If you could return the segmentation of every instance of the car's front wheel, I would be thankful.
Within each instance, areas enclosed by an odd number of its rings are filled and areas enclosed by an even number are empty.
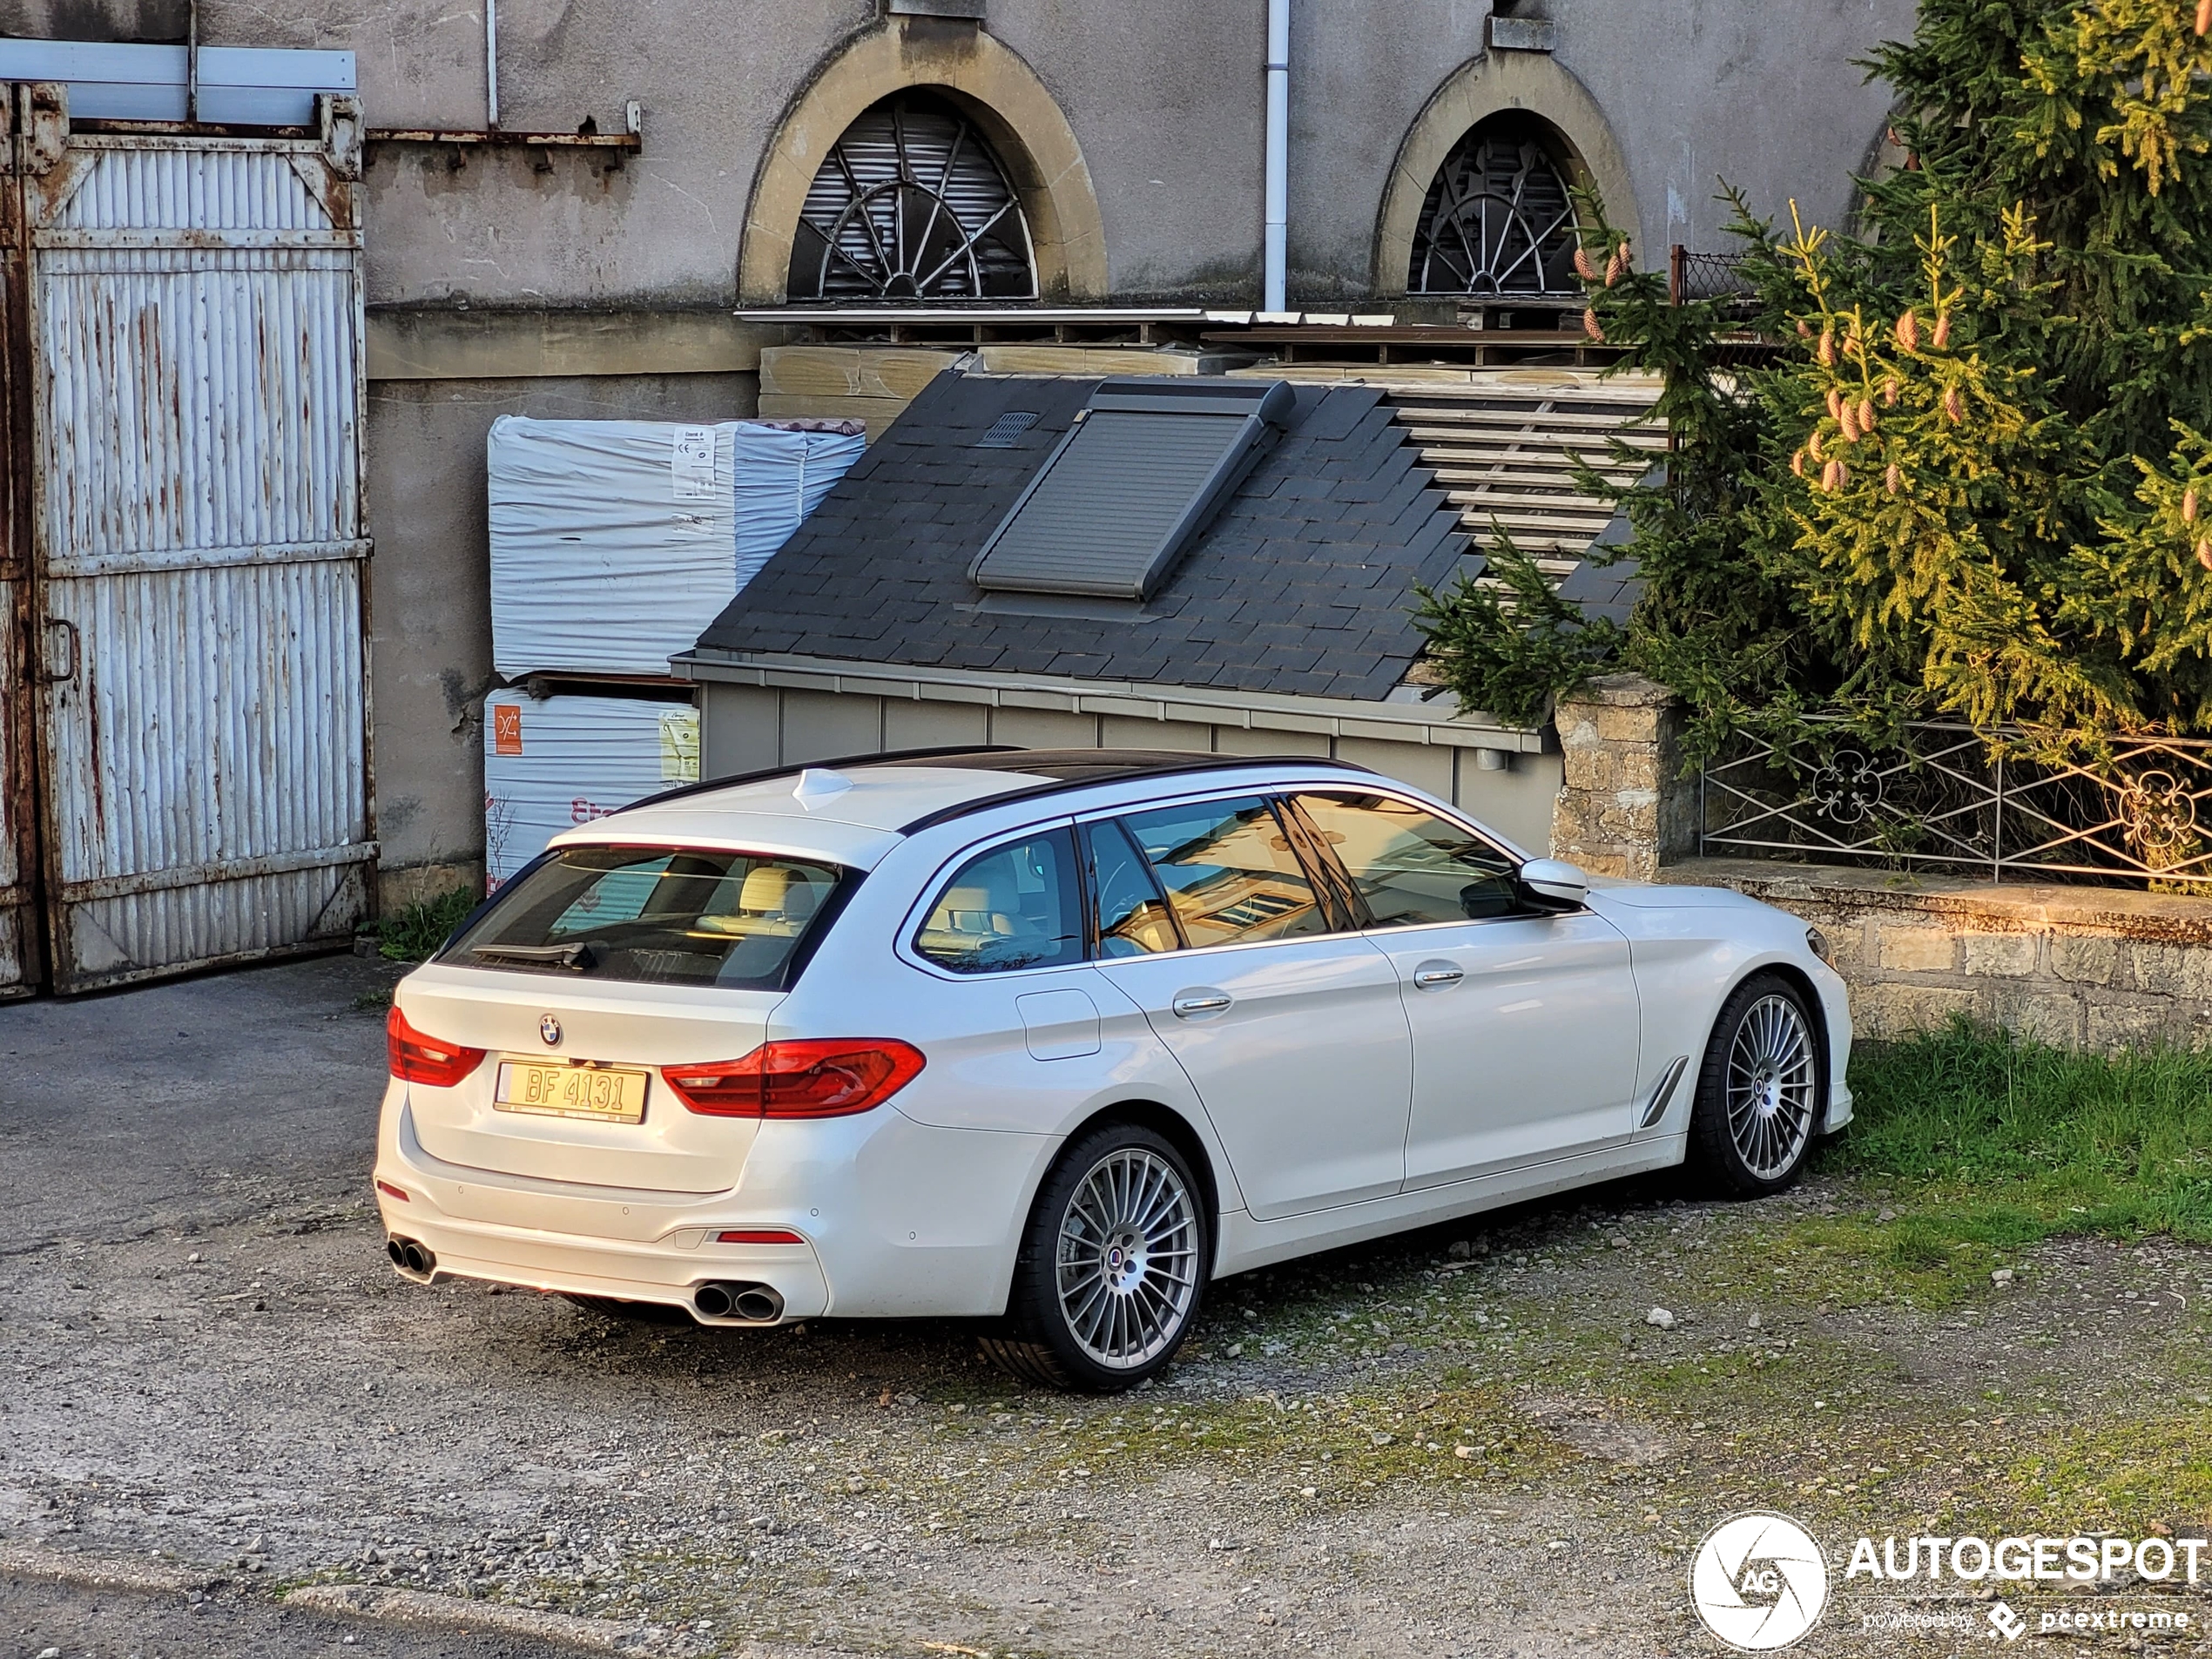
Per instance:
[[[1722,1008],[1701,1070],[1689,1132],[1691,1159],[1715,1184],[1735,1196],[1758,1197],[1781,1190],[1797,1180],[1809,1153],[1823,1105],[1819,1043],[1813,1015],[1797,987],[1778,974],[1755,974],[1737,988]]]
[[[1187,1159],[1169,1140],[1141,1124],[1117,1123],[1089,1131],[1067,1148],[1045,1180],[1026,1229],[1010,1293],[1007,1332],[983,1339],[986,1357],[1018,1376],[1051,1386],[1104,1393],[1131,1387],[1165,1367],[1189,1332],[1201,1305],[1211,1246],[1209,1216]]]

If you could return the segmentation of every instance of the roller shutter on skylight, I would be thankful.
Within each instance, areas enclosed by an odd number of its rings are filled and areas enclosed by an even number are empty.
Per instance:
[[[982,590],[1141,600],[1150,597],[1285,425],[1295,400],[1287,382],[1209,381],[1197,385],[1188,381],[1106,381],[972,563],[969,577]]]

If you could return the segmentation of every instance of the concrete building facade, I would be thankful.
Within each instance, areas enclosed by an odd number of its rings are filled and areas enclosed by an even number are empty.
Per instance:
[[[388,905],[477,874],[482,853],[481,700],[491,685],[482,441],[498,414],[721,420],[757,411],[761,350],[811,338],[758,314],[782,304],[807,192],[832,146],[861,113],[904,88],[931,89],[988,144],[1028,221],[1039,305],[1256,304],[1261,280],[1266,0],[728,0],[711,8],[589,0],[506,0],[497,9],[497,125],[509,132],[618,134],[637,105],[643,135],[637,149],[475,143],[489,125],[487,27],[475,3],[198,0],[0,0],[0,31],[24,37],[343,49],[354,52],[370,140],[363,185],[369,316],[368,438],[376,829]],[[1657,0],[1628,10],[1603,0],[1524,0],[1494,20],[1489,0],[1404,0],[1386,8],[1292,0],[1288,280],[1292,307],[1389,309],[1404,305],[1410,260],[1439,169],[1478,122],[1513,111],[1544,124],[1563,172],[1595,185],[1649,267],[1675,246],[1722,247],[1722,178],[1770,214],[1797,200],[1810,220],[1838,225],[1885,123],[1885,94],[1851,64],[1882,40],[1910,32],[1911,0]]]

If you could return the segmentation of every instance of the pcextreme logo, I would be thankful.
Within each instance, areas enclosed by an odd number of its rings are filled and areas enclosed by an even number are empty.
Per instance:
[[[1828,1573],[1824,1558],[1810,1532],[1790,1517],[1770,1512],[1749,1512],[1726,1519],[1705,1535],[1693,1556],[1689,1583],[1692,1603],[1707,1629],[1726,1645],[1744,1652],[1768,1652],[1788,1648],[1801,1639],[1818,1620],[1828,1597]]]

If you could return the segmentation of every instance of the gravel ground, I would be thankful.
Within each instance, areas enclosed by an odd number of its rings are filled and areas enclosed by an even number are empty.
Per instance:
[[[2202,1339],[2212,1254],[2164,1244],[2074,1243],[1932,1264],[1886,1248],[1887,1196],[1824,1178],[1757,1205],[1698,1204],[1666,1181],[1620,1184],[1220,1284],[1188,1358],[1163,1382],[1115,1400],[1028,1391],[981,1366],[960,1325],[817,1323],[759,1333],[623,1323],[531,1292],[413,1287],[389,1272],[365,1185],[381,1069],[380,967],[342,958],[101,998],[0,1009],[0,1541],[219,1568],[242,1604],[309,1581],[398,1585],[656,1623],[672,1652],[737,1651],[747,1640],[934,1655],[1637,1655],[1713,1651],[1683,1592],[1689,1551],[1728,1512],[1775,1507],[1807,1521],[1839,1563],[1859,1532],[2200,1531],[2212,1507],[2212,1379]],[[1946,1653],[1984,1644],[1986,1606],[1947,1581],[1910,1601],[1839,1577],[1817,1646],[1848,1654]],[[2114,1605],[2188,1607],[2191,1651],[2212,1598],[2102,1583]],[[1963,1615],[1964,1634],[1865,1629],[1861,1615],[1899,1609]]]

